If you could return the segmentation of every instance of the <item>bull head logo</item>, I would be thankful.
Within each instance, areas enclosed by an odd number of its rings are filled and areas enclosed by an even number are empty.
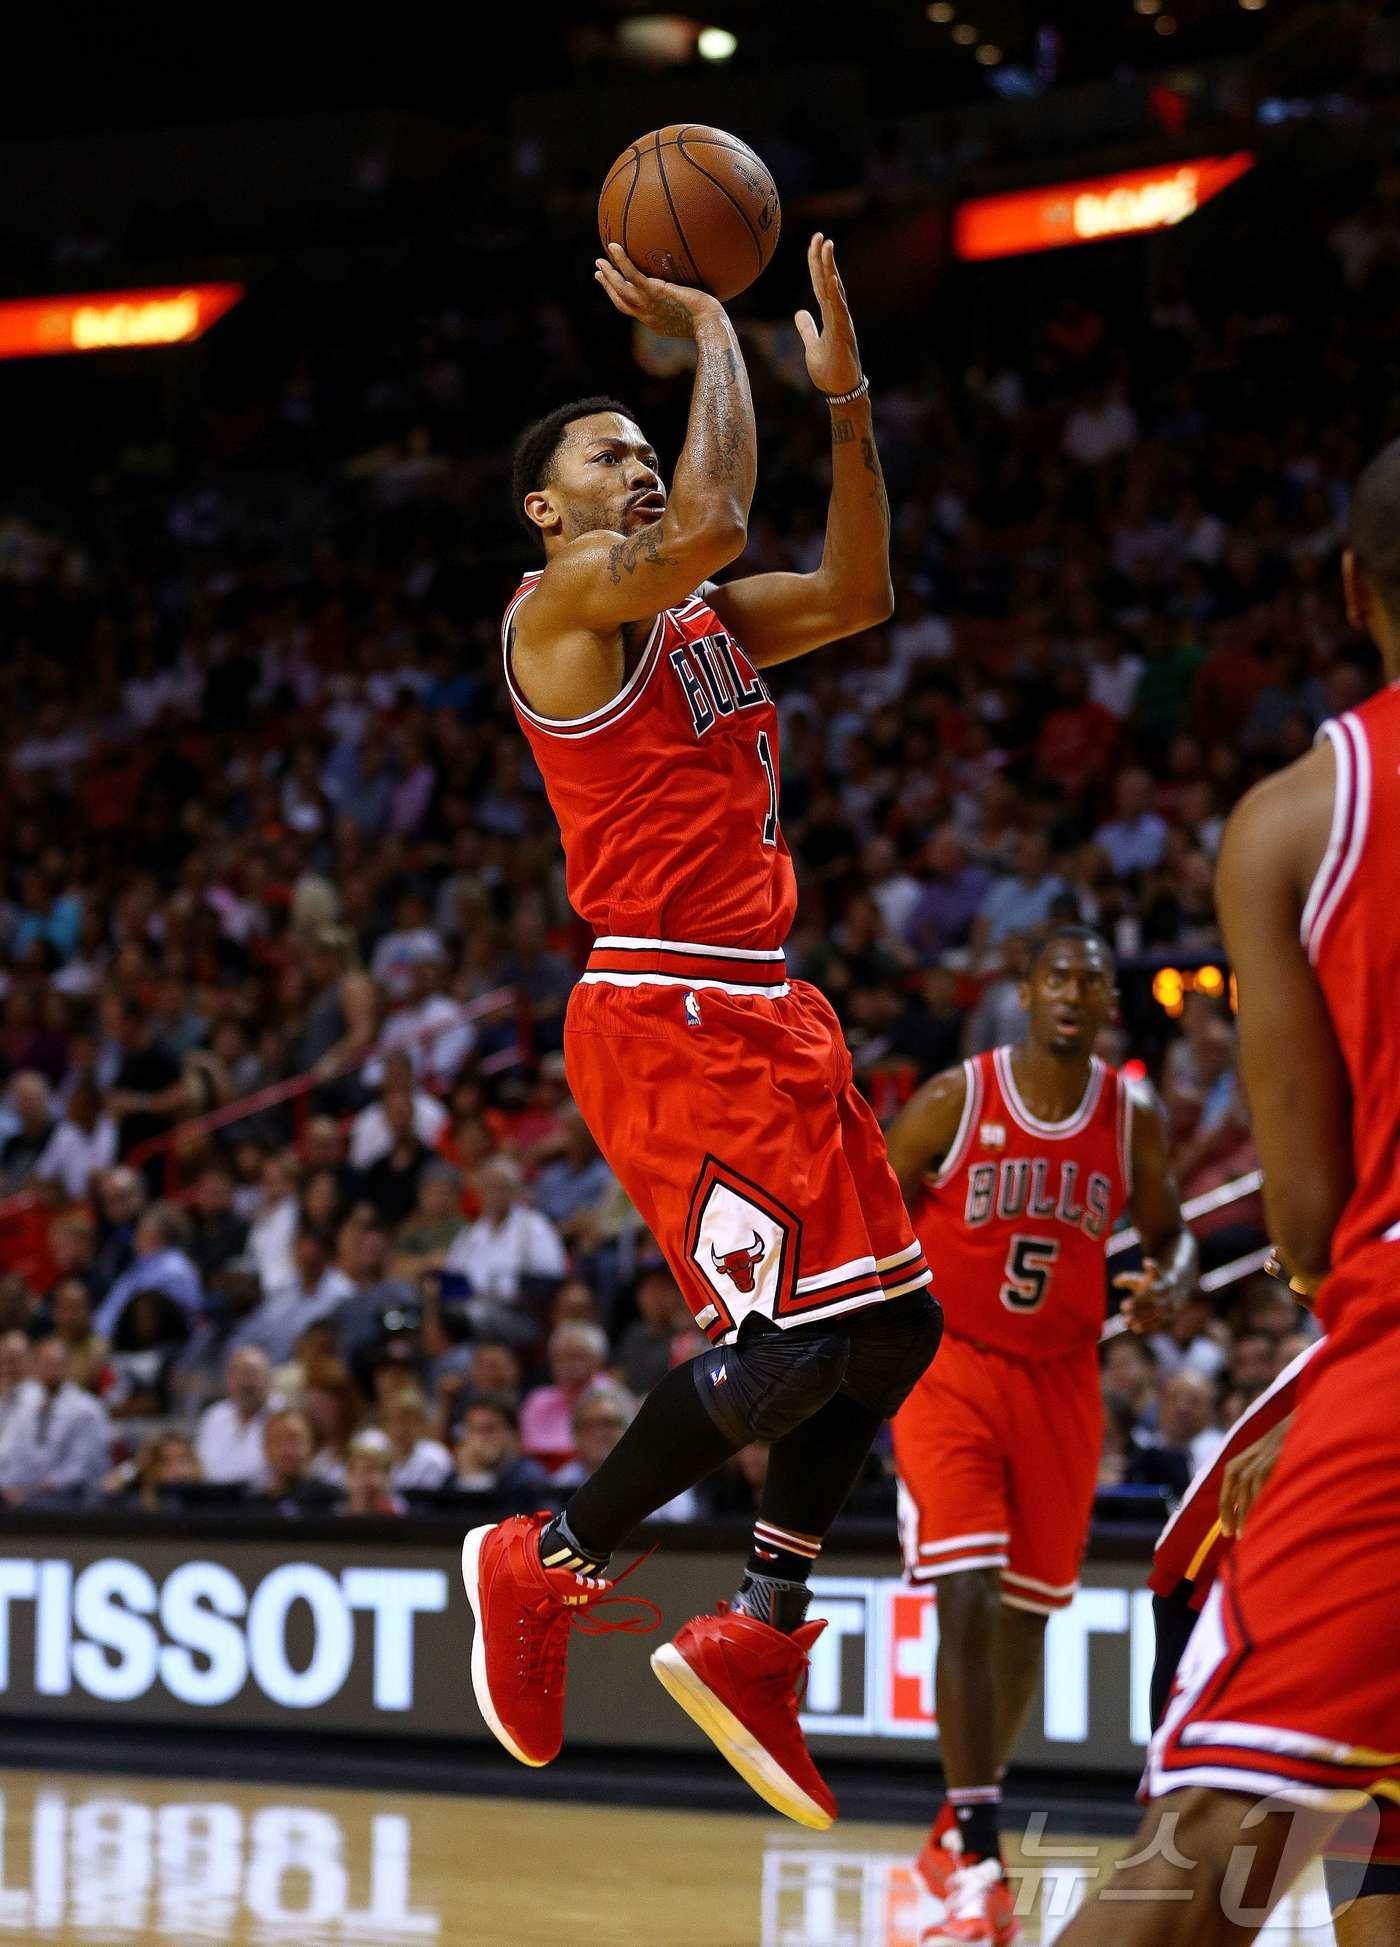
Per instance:
[[[754,1291],[756,1268],[766,1254],[766,1247],[755,1228],[751,1245],[731,1250],[722,1255],[717,1253],[711,1244],[711,1257],[716,1270],[731,1279],[736,1289],[743,1294]]]

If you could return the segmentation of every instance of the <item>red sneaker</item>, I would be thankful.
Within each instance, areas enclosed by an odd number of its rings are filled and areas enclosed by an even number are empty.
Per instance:
[[[953,1809],[945,1798],[916,1863],[916,1870],[930,1893],[939,1900],[945,1900],[950,1880],[962,1861],[962,1838]]]
[[[1022,1929],[1015,1911],[1015,1897],[999,1860],[979,1860],[968,1856],[953,1874],[947,1887],[943,1918],[920,1936],[920,1947],[1010,1947],[1022,1937]]]
[[[635,1597],[645,1613],[614,1619],[586,1613],[606,1603],[630,1600],[611,1596],[615,1582],[542,1566],[537,1537],[553,1517],[546,1512],[479,1527],[467,1534],[462,1549],[462,1575],[476,1623],[471,1662],[473,1688],[482,1716],[500,1743],[520,1762],[537,1768],[552,1761],[562,1745],[567,1652],[571,1631],[597,1636],[608,1632],[647,1633],[658,1626],[661,1614],[654,1604]]]
[[[651,1665],[660,1682],[757,1794],[780,1813],[813,1830],[828,1830],[837,1815],[836,1801],[811,1760],[797,1717],[798,1681],[805,1676],[808,1653],[826,1622],[805,1623],[790,1635],[721,1603],[716,1614],[694,1618],[651,1656]]]

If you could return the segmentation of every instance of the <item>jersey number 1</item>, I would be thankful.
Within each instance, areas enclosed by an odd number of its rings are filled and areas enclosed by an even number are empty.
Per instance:
[[[1039,1309],[1044,1302],[1051,1273],[1058,1257],[1059,1243],[1054,1239],[1017,1234],[1013,1236],[1004,1271],[1005,1280],[1000,1292],[1001,1302],[1012,1311],[1026,1313]]]
[[[759,731],[757,738],[757,744],[759,760],[767,776],[769,791],[769,803],[762,830],[762,844],[771,847],[776,843],[778,802],[778,789],[770,742],[766,731]]]

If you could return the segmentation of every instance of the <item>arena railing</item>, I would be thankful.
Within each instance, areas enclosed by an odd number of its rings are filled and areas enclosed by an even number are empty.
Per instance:
[[[1255,1196],[1263,1186],[1263,1171],[1257,1167],[1182,1204],[1182,1215],[1188,1226],[1197,1219]],[[1201,1292],[1211,1295],[1263,1270],[1270,1254],[1270,1247],[1266,1244],[1202,1274],[1198,1280]],[[1113,1235],[1106,1247],[1109,1258],[1123,1254],[1141,1242],[1136,1228],[1128,1227]]]
[[[178,1194],[178,1158],[207,1137],[273,1110],[291,1108],[295,1135],[301,1135],[313,1094],[351,1077],[377,1060],[427,1045],[444,1034],[460,1032],[462,1025],[515,1012],[518,1033],[516,1043],[476,1062],[473,1073],[490,1076],[521,1064],[531,1053],[531,1024],[529,1011],[515,988],[501,987],[464,1004],[459,1017],[431,1025],[417,1034],[380,1040],[345,1060],[312,1069],[258,1090],[199,1116],[188,1118],[159,1135],[133,1147],[120,1161],[128,1167],[141,1168],[157,1157],[166,1157],[165,1192],[169,1197]],[[44,1192],[25,1190],[0,1201],[0,1264],[5,1230],[46,1205]]]

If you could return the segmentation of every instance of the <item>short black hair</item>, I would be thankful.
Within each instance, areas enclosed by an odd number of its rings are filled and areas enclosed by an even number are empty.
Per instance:
[[[478,1391],[469,1393],[463,1403],[460,1417],[464,1420],[468,1412],[477,1409],[490,1410],[502,1418],[514,1433],[519,1433],[519,1413],[516,1405],[509,1395],[499,1392]]]
[[[1400,438],[1385,446],[1365,468],[1355,486],[1348,517],[1347,542],[1367,576],[1387,604],[1400,606]]]
[[[1116,976],[1116,961],[1113,951],[1104,935],[1086,924],[1066,922],[1052,926],[1036,943],[1029,966],[1029,974],[1033,975],[1044,956],[1057,942],[1068,940],[1095,946],[1101,950],[1107,960],[1110,972]]]
[[[511,486],[515,514],[527,531],[539,539],[539,531],[523,512],[523,500],[530,493],[539,491],[549,484],[553,462],[568,426],[579,419],[607,412],[635,420],[635,416],[627,405],[610,396],[594,395],[569,402],[556,408],[533,423],[521,434],[514,449]]]

